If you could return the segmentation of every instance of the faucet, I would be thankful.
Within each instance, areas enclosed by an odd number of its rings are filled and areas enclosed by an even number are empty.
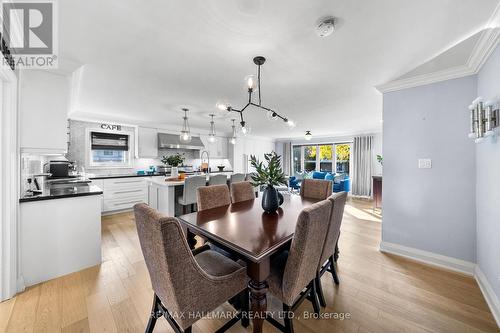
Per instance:
[[[206,154],[207,160],[206,168],[208,174],[209,173],[210,173],[210,161],[209,152],[207,150],[203,150],[205,151],[202,151],[200,157],[201,161],[201,165],[200,168],[202,172],[204,170],[203,166],[205,162],[204,161],[204,154]]]

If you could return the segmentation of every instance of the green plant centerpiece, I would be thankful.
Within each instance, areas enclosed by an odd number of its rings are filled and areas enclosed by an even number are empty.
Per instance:
[[[264,158],[267,165],[265,165],[263,161],[259,161],[254,155],[251,155],[250,160],[251,164],[255,169],[255,173],[251,175],[252,181],[252,185],[257,187],[266,186],[263,193],[262,200],[262,207],[266,213],[275,213],[283,201],[283,196],[276,190],[275,186],[286,185],[286,178],[281,165],[281,157],[274,152],[264,154]]]
[[[178,153],[168,156],[163,156],[161,160],[165,165],[167,165],[171,166],[170,175],[171,178],[175,178],[179,176],[178,166],[182,164],[184,160],[184,156]]]
[[[162,156],[161,162],[166,165],[168,165],[172,167],[177,167],[183,163],[185,158],[184,157],[184,156],[178,153],[168,156]]]

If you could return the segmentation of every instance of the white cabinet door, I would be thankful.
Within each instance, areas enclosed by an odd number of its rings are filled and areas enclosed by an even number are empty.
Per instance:
[[[69,103],[70,87],[70,81],[68,77],[44,71],[30,70],[20,72],[20,91],[19,95],[20,115],[20,145],[23,151],[29,152],[48,153],[63,153],[67,152],[68,133],[68,126],[67,119]]]
[[[158,130],[154,128],[138,127],[138,154],[139,158],[154,158],[158,157]]]

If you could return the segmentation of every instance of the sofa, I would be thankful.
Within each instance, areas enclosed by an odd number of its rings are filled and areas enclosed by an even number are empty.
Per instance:
[[[329,180],[333,182],[333,192],[343,192],[341,191],[349,192],[350,190],[350,183],[351,185],[350,177],[346,175],[340,174],[334,174],[327,172],[323,172],[315,171],[312,175],[313,180],[314,179],[322,179]]]
[[[333,181],[333,192],[343,192],[341,191],[349,192],[351,185],[351,181],[349,176],[341,174],[334,174],[327,172],[314,171],[314,172],[307,174],[303,174],[301,173],[295,176],[289,177],[289,187],[295,190],[299,190],[300,188],[301,182],[303,178],[321,179]]]

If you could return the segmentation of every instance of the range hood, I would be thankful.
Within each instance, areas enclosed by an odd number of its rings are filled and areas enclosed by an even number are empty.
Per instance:
[[[187,143],[181,142],[179,135],[174,134],[158,133],[158,149],[182,149],[197,150],[201,150],[205,148],[200,138],[193,136],[191,142]]]

